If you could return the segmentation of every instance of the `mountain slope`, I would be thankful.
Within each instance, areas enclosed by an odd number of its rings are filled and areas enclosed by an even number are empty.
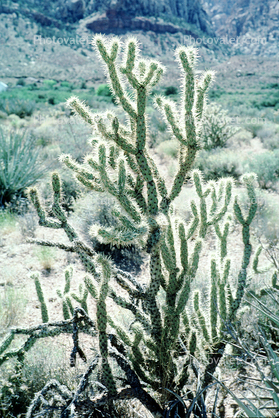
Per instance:
[[[238,0],[235,2],[231,0],[222,1],[218,0],[209,0],[203,4],[213,23],[217,36],[222,37],[234,38],[236,40],[231,42],[232,50],[233,53],[239,53],[252,54],[264,56],[278,55],[279,45],[279,4],[278,0]]]

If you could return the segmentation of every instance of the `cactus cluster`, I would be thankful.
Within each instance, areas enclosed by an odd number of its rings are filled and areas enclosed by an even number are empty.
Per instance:
[[[230,179],[204,184],[201,173],[195,170],[191,173],[200,144],[200,135],[207,91],[214,74],[208,70],[199,79],[194,72],[198,53],[193,47],[180,47],[176,52],[176,58],[181,68],[182,80],[182,96],[179,104],[161,96],[155,97],[155,104],[161,111],[173,135],[179,142],[178,169],[169,188],[148,151],[148,122],[146,112],[147,101],[152,89],[159,81],[164,69],[157,61],[141,59],[137,42],[129,38],[124,46],[124,58],[119,65],[120,40],[114,38],[110,41],[99,35],[94,38],[94,45],[100,58],[104,62],[110,85],[118,103],[128,118],[125,126],[114,113],[95,114],[75,96],[68,101],[68,106],[92,127],[94,135],[92,141],[93,153],[86,157],[83,164],[74,161],[70,155],[61,155],[61,160],[84,186],[96,193],[110,193],[119,204],[113,215],[120,221],[110,227],[93,226],[90,232],[102,242],[123,246],[138,242],[143,246],[149,258],[149,276],[146,283],[117,268],[107,259],[98,255],[92,248],[85,244],[71,225],[61,206],[61,187],[58,173],[52,174],[53,202],[52,209],[55,219],[48,218],[35,187],[29,191],[30,198],[37,212],[40,225],[49,228],[63,229],[69,241],[68,245],[47,241],[33,241],[41,245],[58,247],[78,255],[87,273],[79,296],[69,293],[73,273],[69,268],[65,274],[65,288],[56,292],[62,301],[65,333],[69,331],[71,316],[75,314],[72,298],[81,305],[82,312],[86,315],[89,294],[96,302],[96,316],[94,324],[98,334],[101,373],[100,378],[110,396],[115,397],[118,390],[110,359],[115,359],[137,397],[159,412],[174,391],[182,395],[193,364],[192,357],[202,351],[206,359],[201,386],[205,391],[224,352],[224,333],[227,323],[234,321],[246,288],[247,271],[251,256],[250,227],[257,209],[253,175],[242,178],[248,193],[249,207],[246,216],[236,197],[232,206],[234,182]],[[242,229],[243,257],[236,288],[232,284],[230,278],[231,261],[228,255],[228,240],[232,216],[231,206]],[[209,275],[203,271],[209,290],[205,296],[193,286],[198,270],[200,258],[209,232],[215,234],[216,254],[209,261]],[[173,204],[189,175],[198,197],[190,202],[191,220],[189,225],[176,216]],[[125,329],[109,310],[108,299],[124,310],[129,310],[134,319],[129,330]],[[50,324],[48,328],[42,328],[34,333],[25,332],[31,338],[40,338],[44,329],[45,336],[59,334],[63,326]],[[47,322],[47,313],[38,277],[36,287],[42,311],[43,322]],[[87,324],[75,325],[85,332],[92,333],[92,324],[88,319]],[[158,404],[151,400],[147,390],[143,389],[142,382],[157,395]],[[13,330],[0,349],[3,354],[14,335]],[[115,283],[123,289],[122,293],[116,290]]]

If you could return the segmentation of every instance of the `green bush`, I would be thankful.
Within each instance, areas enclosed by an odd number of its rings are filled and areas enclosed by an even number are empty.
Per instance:
[[[13,114],[17,115],[21,118],[23,118],[27,116],[31,116],[35,108],[35,103],[34,101],[15,99],[10,98],[12,99],[7,99],[0,102],[0,109],[7,113],[8,115]]]
[[[259,122],[255,121],[257,122],[245,123],[244,125],[245,129],[251,133],[253,137],[254,138],[258,136],[258,132],[259,132],[263,129],[264,125],[264,123],[260,121]]]
[[[175,95],[178,94],[178,89],[174,86],[170,86],[166,88],[165,91],[165,95],[167,96],[171,95]]]
[[[215,149],[217,150],[208,151],[202,150],[198,156],[196,162],[196,166],[202,173],[205,181],[213,180],[217,180],[223,177],[232,177],[237,180],[243,173],[241,162],[241,157],[234,151],[229,150]]]
[[[16,85],[19,86],[25,86],[25,82],[24,78],[20,78],[17,82]]]
[[[272,189],[277,190],[277,185],[279,173],[279,150],[275,150],[273,151],[266,151],[259,154],[253,156],[248,159],[244,165],[243,168],[246,172],[251,171],[257,174],[258,183],[261,188],[266,189]]]
[[[0,128],[0,205],[4,206],[9,203],[16,200],[24,195],[24,190],[35,183],[46,172],[46,168],[41,166],[40,157],[40,152],[39,148],[36,148],[36,139],[27,132],[23,133]]]
[[[58,83],[54,80],[43,80],[43,85],[48,89],[53,89],[53,87]]]
[[[179,144],[177,140],[176,139],[173,139],[169,140],[161,142],[157,148],[158,151],[166,156],[171,156],[169,157],[175,158],[177,155],[179,151]]]
[[[268,124],[260,129],[256,135],[260,138],[262,143],[264,147],[272,151],[279,148],[279,132],[278,125]]]
[[[100,85],[99,85],[96,91],[97,96],[99,96],[112,97],[112,93],[110,87],[106,84],[102,84]]]

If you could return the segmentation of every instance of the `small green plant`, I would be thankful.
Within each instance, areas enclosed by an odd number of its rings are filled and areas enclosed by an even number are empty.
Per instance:
[[[42,164],[40,160],[40,149],[36,147],[36,139],[27,132],[22,133],[18,131],[9,130],[0,127],[0,204],[3,208],[7,204],[23,196],[26,188],[32,185],[45,174],[46,169]]]
[[[41,248],[38,248],[36,254],[43,269],[45,273],[49,274],[50,273],[53,266],[53,262],[55,258],[55,250],[52,248],[45,247]]]
[[[43,83],[47,90],[48,89],[53,89],[53,87],[58,83],[54,80],[44,80]]]
[[[100,84],[102,85],[99,85],[96,91],[96,95],[99,96],[113,97],[112,96],[112,92],[109,86],[110,85],[104,84]]]
[[[174,86],[168,86],[165,90],[165,95],[168,96],[170,95],[174,95],[178,94],[178,89]]]
[[[17,82],[16,85],[21,86],[25,86],[25,79],[24,78],[20,78]]]

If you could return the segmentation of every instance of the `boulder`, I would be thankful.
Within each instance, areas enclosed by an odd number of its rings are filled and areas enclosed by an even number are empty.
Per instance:
[[[4,83],[0,81],[0,92],[5,91],[7,90],[8,86]]]

